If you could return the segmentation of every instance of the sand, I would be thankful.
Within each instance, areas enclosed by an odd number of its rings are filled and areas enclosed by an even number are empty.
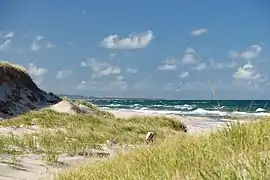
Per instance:
[[[20,161],[14,167],[4,162],[0,163],[0,180],[21,179],[33,180],[44,179],[54,179],[55,173],[72,168],[79,166],[86,163],[94,163],[99,161],[104,160],[109,157],[100,158],[77,156],[70,157],[70,156],[62,154],[59,158],[59,160],[62,164],[62,166],[48,166],[42,159],[41,155],[28,155],[21,157]],[[216,119],[205,117],[176,116],[168,115],[167,116],[176,118],[183,122],[187,126],[189,134],[198,135],[205,132],[209,132],[215,129],[226,126],[226,124],[235,120],[220,118]],[[12,132],[17,135],[21,135],[29,133],[39,132],[40,128],[36,126],[30,127],[26,127],[23,126],[19,127],[0,127],[0,134],[7,134],[8,132]],[[126,118],[134,116],[161,116],[156,114],[148,114],[130,111],[108,110],[116,116],[122,118]],[[68,103],[66,108],[65,103],[61,103],[57,106],[51,106],[61,112],[65,112],[69,109],[72,109]],[[117,147],[112,147],[105,150],[113,156],[117,155],[124,150],[117,149]],[[74,112],[72,110],[72,115]]]
[[[233,120],[232,119],[217,117],[205,117],[185,116],[170,115],[166,115],[164,116],[175,118],[182,122],[186,125],[188,129],[188,133],[192,135],[199,135],[202,133],[206,133],[219,128],[224,127],[229,123],[232,122],[237,122],[235,121],[242,123],[248,122],[249,118]],[[130,111],[110,110],[106,110],[109,112],[115,115],[116,117],[127,118],[134,116],[163,116],[165,115],[159,114],[144,113],[138,112]]]

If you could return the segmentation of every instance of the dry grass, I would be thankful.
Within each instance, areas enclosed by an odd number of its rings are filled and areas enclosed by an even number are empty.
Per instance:
[[[59,175],[57,179],[64,180],[74,179],[82,180],[91,179],[95,180],[102,179],[115,179],[119,180],[136,179],[146,179],[150,180],[161,179],[195,179],[193,180],[208,179],[270,179],[270,158],[269,154],[270,146],[270,118],[263,118],[260,122],[247,124],[233,124],[227,128],[223,129],[211,134],[195,138],[187,135],[177,136],[167,139],[158,145],[132,152],[126,155],[120,156],[108,161],[94,165],[88,165],[80,168],[74,172],[70,172]]]
[[[28,76],[29,76],[29,74],[27,70],[27,69],[20,65],[14,64],[12,64],[7,61],[0,61],[0,68],[9,69],[9,71],[12,71],[22,73]]]

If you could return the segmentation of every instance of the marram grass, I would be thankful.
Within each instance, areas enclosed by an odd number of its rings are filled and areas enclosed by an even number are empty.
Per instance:
[[[208,135],[198,137],[194,137],[186,135],[177,135],[168,138],[158,145],[134,151],[128,154],[119,156],[108,161],[96,164],[84,166],[76,170],[58,175],[56,179],[63,180],[85,180],[89,179],[94,180],[104,179],[131,180],[139,180],[143,179],[152,180],[160,179],[164,180],[168,179],[190,179],[199,180],[203,179],[212,180],[229,179],[227,180],[242,179],[270,179],[270,130],[270,118],[264,118],[260,121],[255,123],[243,124],[232,124],[227,128],[221,129]]]
[[[25,74],[25,75],[29,75],[28,71],[27,70],[27,69],[20,65],[16,64],[11,64],[10,62],[6,61],[0,61],[0,68],[3,67],[1,68],[5,68],[19,72],[21,72]]]
[[[145,135],[149,131],[154,131],[157,135],[157,141],[165,139],[166,136],[176,134],[183,130],[183,124],[177,120],[171,118],[161,117],[134,117],[126,119],[118,118],[109,115],[104,112],[97,115],[72,115],[65,113],[59,113],[52,110],[42,110],[30,112],[10,120],[0,121],[0,126],[9,127],[25,127],[35,125],[42,128],[40,132],[20,136],[9,134],[11,135],[0,135],[0,154],[10,154],[15,156],[26,153],[43,154],[48,163],[53,163],[56,161],[59,154],[66,153],[73,155],[77,153],[85,151],[92,148],[99,148],[99,144],[104,144],[108,140],[115,138],[119,145],[124,144],[140,144],[144,142]]]

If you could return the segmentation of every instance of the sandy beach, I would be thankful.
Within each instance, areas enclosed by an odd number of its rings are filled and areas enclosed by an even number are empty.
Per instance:
[[[146,113],[145,113],[130,111],[110,110],[105,110],[113,114],[117,117],[124,118],[128,118],[134,116],[165,116],[175,118],[182,122],[186,125],[188,129],[188,133],[194,135],[199,135],[202,133],[206,133],[216,129],[219,128],[225,127],[228,123],[235,122],[245,123],[251,120],[250,118],[245,118],[235,120],[226,118],[216,117],[208,117],[188,116],[166,115]]]

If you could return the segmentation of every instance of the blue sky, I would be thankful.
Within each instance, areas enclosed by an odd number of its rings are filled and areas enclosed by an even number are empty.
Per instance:
[[[22,65],[27,68],[34,81],[43,89],[57,93],[76,94],[91,96],[150,97],[157,97],[177,99],[214,99],[213,95],[208,84],[208,79],[216,90],[216,99],[270,99],[269,89],[270,85],[270,32],[270,1],[264,0],[237,0],[217,1],[211,0],[199,1],[177,0],[167,1],[123,1],[87,0],[78,1],[64,0],[33,1],[16,1],[1,0],[0,5],[1,18],[0,25],[0,59]]]

